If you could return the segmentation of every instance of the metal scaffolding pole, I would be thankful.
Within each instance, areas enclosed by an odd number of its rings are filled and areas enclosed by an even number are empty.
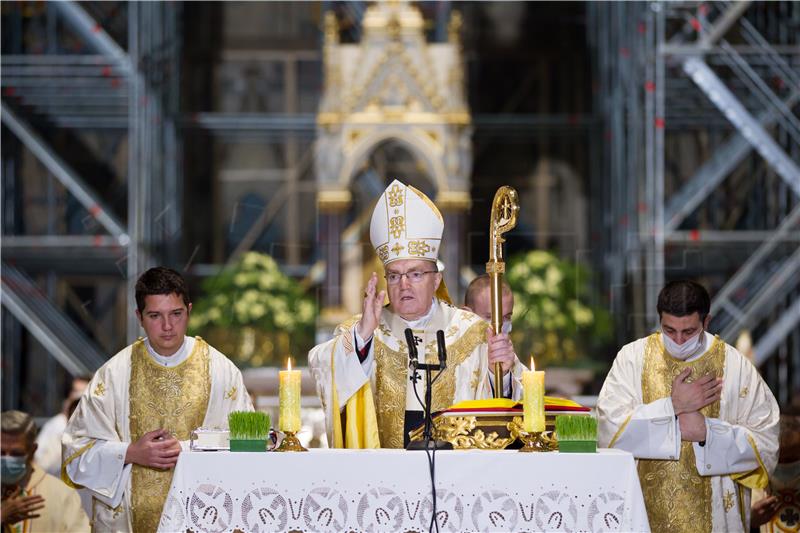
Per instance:
[[[772,232],[771,238],[767,240],[756,250],[715,296],[711,309],[712,314],[716,314],[721,306],[727,304],[732,305],[731,296],[744,286],[747,281],[758,269],[764,261],[783,240],[791,235],[800,233],[798,226],[800,222],[800,204],[798,204],[784,220],[779,227]]]
[[[744,107],[727,87],[708,66],[705,62],[697,58],[689,58],[684,61],[683,69],[740,132],[743,136],[778,174],[783,178],[796,194],[800,196],[800,168],[782,149],[761,125]]]
[[[4,103],[0,103],[2,121],[48,169],[81,204],[111,235],[115,237],[121,246],[127,245],[129,238],[125,229],[113,213],[72,169],[21,119]]]
[[[800,282],[800,247],[796,252],[782,263],[778,269],[772,274],[758,291],[753,299],[742,309],[737,307],[734,313],[731,308],[732,304],[724,308],[728,311],[732,311],[733,319],[721,333],[721,337],[729,341],[733,341],[736,335],[744,328],[751,328],[761,319],[781,303],[779,296],[783,294],[789,294]]]
[[[774,323],[768,331],[760,337],[754,348],[754,362],[758,366],[764,363],[785,340],[792,332],[797,332],[798,324],[800,324],[800,299],[796,299],[787,310],[785,310],[778,321]]]
[[[101,350],[82,333],[62,312],[53,305],[33,281],[16,268],[4,262],[2,266],[2,303],[20,323],[24,325],[55,359],[73,376],[85,375],[94,371],[105,362],[105,357]]]
[[[604,4],[588,9],[592,42],[597,51],[599,91],[596,107],[606,126],[604,173],[612,191],[604,201],[609,223],[606,265],[613,293],[625,293],[626,301],[613,311],[626,317],[628,327],[652,326],[657,294],[667,276],[694,275],[720,281],[730,263],[697,261],[709,244],[733,251],[731,244],[763,243],[715,297],[712,313],[724,320],[718,326],[729,336],[744,323],[765,338],[773,353],[778,345],[791,348],[800,363],[800,346],[794,346],[787,319],[771,324],[789,302],[778,296],[793,288],[800,272],[797,256],[782,257],[783,249],[797,245],[800,185],[800,119],[794,111],[800,98],[800,74],[797,67],[797,36],[781,30],[800,15],[795,3],[654,3]],[[714,194],[729,175],[737,185],[758,183],[739,221],[732,219],[737,210],[720,217],[720,202],[735,201],[742,192]],[[686,142],[694,143],[700,164],[693,167],[674,155]],[[629,93],[632,85],[642,94],[642,129],[637,136],[636,101]],[[753,16],[759,10],[782,14],[770,26]],[[637,204],[631,205],[621,191],[636,191]],[[687,264],[677,264],[671,257],[686,259],[689,251]],[[745,169],[744,165],[763,165],[761,157],[770,165]],[[649,59],[642,64],[632,61],[639,55]],[[768,202],[764,209],[750,210],[760,202]],[[744,293],[752,299],[745,306],[740,299]],[[725,40],[728,35],[735,35],[736,45]],[[667,242],[675,254],[665,256]],[[617,124],[622,115],[626,132]],[[713,225],[725,218],[725,226]]]
[[[77,31],[90,47],[97,52],[109,58],[113,59],[119,68],[128,74],[131,70],[131,64],[127,54],[83,8],[76,2],[72,0],[63,0],[52,4],[63,18],[73,29]]]
[[[751,3],[750,0],[741,0],[733,3],[729,9],[724,13],[708,32],[701,36],[698,44],[698,48],[707,49],[716,43],[740,18],[743,13],[747,10]]]
[[[145,159],[142,139],[145,119],[142,115],[145,92],[143,76],[137,67],[129,79],[128,124],[128,220],[131,242],[128,248],[127,263],[127,342],[131,342],[139,336],[139,324],[132,310],[135,300],[135,283],[147,262],[146,252],[144,248],[145,223],[149,214],[148,208],[146,183],[150,176],[142,166]],[[140,13],[143,5],[133,1],[128,6],[128,54],[133,65],[141,65],[140,34]]]
[[[127,285],[129,308],[133,309],[135,282],[144,270],[157,264],[162,264],[179,268],[179,240],[182,221],[183,187],[179,152],[180,146],[178,122],[179,63],[178,22],[176,11],[180,9],[180,3],[132,2],[128,4],[128,53],[131,63],[139,66],[129,79],[128,135],[129,149],[128,172],[128,222],[131,238],[127,260]],[[131,311],[128,316],[128,340],[133,341],[139,334],[139,323]]]
[[[665,231],[671,232],[677,229],[686,217],[692,213],[741,162],[749,155],[754,146],[737,132],[723,146],[716,150],[712,157],[705,163],[701,167],[669,201],[665,216],[666,220]],[[777,114],[774,109],[768,109],[759,114],[757,121],[766,129],[773,126],[777,119]],[[790,107],[794,106],[800,99],[800,85],[784,103]]]
[[[646,304],[646,311],[648,319],[648,325],[655,328],[659,322],[656,310],[658,295],[665,282],[665,272],[664,249],[665,238],[664,219],[664,196],[665,192],[664,179],[665,123],[665,96],[666,92],[665,79],[665,63],[664,56],[657,44],[653,48],[654,62],[655,66],[654,79],[655,86],[653,91],[654,105],[654,115],[647,127],[654,131],[653,190],[653,197],[649,199],[652,203],[652,218],[653,222],[652,235],[647,237],[652,238],[652,247],[647,255],[652,258],[652,262],[647,271]],[[654,35],[655,43],[663,43],[665,39],[665,19],[662,7],[654,11]]]

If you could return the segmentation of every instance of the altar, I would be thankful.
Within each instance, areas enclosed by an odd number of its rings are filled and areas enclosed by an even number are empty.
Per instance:
[[[185,452],[180,455],[158,529],[162,532],[287,531],[429,531],[432,507],[428,460],[425,453],[400,450],[348,450],[314,449],[307,453],[263,453]],[[436,512],[440,531],[649,531],[647,516],[633,456],[625,451],[602,449],[595,454],[525,453],[510,450],[438,451],[435,456],[437,497]]]

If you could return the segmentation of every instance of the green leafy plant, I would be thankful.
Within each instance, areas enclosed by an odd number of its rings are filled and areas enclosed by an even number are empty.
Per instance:
[[[266,364],[282,364],[287,356],[304,354],[313,346],[316,306],[297,281],[285,275],[270,256],[255,252],[248,252],[235,264],[225,268],[218,274],[205,280],[202,286],[204,295],[194,303],[190,321],[190,330],[205,337],[220,350],[243,366],[260,366]]]
[[[268,440],[271,423],[270,416],[262,412],[249,412],[238,411],[229,413],[228,419],[230,440]]]
[[[555,421],[556,431],[559,442],[571,440],[580,441],[597,441],[597,421],[593,416],[581,415],[557,415]]]
[[[538,367],[553,366],[575,366],[598,367],[605,363],[594,362],[591,356],[593,352],[603,350],[612,337],[612,322],[609,312],[595,303],[598,299],[591,286],[591,273],[580,264],[559,259],[555,254],[544,251],[532,251],[527,253],[514,256],[509,261],[506,278],[512,289],[515,300],[512,337],[517,352],[525,362],[528,354],[533,356]]]

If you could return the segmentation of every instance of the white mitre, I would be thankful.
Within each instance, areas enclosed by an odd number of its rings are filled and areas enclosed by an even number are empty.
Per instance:
[[[404,259],[421,259],[436,262],[439,252],[444,225],[443,217],[437,208],[427,196],[415,188],[394,180],[380,196],[373,212],[370,227],[370,240],[377,254],[384,266],[393,261]]]

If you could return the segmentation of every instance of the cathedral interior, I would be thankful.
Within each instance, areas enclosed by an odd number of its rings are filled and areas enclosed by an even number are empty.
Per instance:
[[[2,404],[44,416],[59,409],[61,388],[74,376],[89,373],[141,333],[132,309],[134,280],[147,267],[166,264],[187,276],[195,302],[208,295],[219,277],[254,252],[271,258],[298,298],[309,302],[307,331],[261,333],[257,319],[231,338],[215,340],[224,331],[199,333],[249,355],[243,366],[268,407],[276,389],[277,369],[290,354],[299,360],[344,317],[360,311],[363,286],[378,263],[369,244],[369,215],[378,195],[395,177],[420,189],[434,201],[445,217],[444,277],[454,300],[461,301],[468,281],[485,270],[489,245],[487,229],[493,194],[502,184],[516,188],[521,203],[517,227],[507,235],[507,258],[543,250],[567,265],[579,265],[580,302],[609,321],[603,342],[588,342],[576,360],[559,362],[560,350],[550,354],[549,365],[581,373],[576,395],[595,395],[618,348],[657,327],[656,297],[664,282],[687,277],[702,282],[712,295],[712,332],[748,351],[783,407],[797,401],[800,371],[800,2],[654,2],[101,2],[9,2],[2,2]],[[313,406],[316,396],[304,379],[304,401]]]

